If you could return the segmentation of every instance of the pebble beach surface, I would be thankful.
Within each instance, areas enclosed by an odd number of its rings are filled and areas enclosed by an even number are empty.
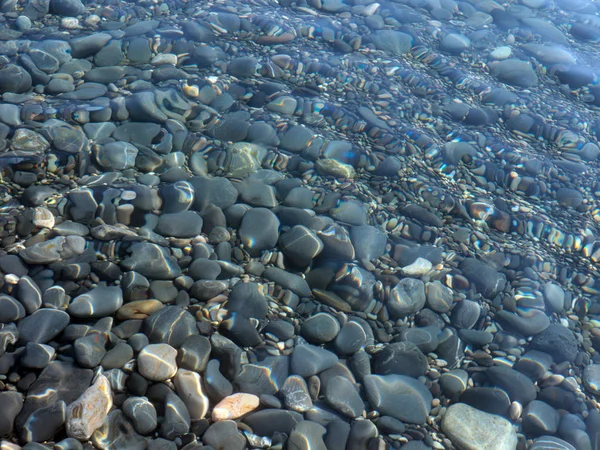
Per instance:
[[[165,1],[0,0],[0,450],[109,450],[278,449],[301,450],[600,450],[600,118],[600,5],[582,0],[323,0]]]

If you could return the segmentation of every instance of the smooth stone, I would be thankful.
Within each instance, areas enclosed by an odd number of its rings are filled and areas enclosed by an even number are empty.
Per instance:
[[[247,441],[238,431],[237,424],[231,420],[223,420],[211,424],[202,436],[202,442],[211,448],[218,449],[244,450],[246,447]]]
[[[34,383],[30,386],[21,412],[18,416],[15,423],[17,429],[21,429],[31,414],[38,409],[51,405],[59,401],[63,401],[68,405],[78,399],[90,385],[94,373],[88,369],[82,369],[71,363],[58,361],[52,361],[48,365],[41,373]]]
[[[68,406],[66,416],[66,431],[68,436],[81,441],[87,441],[97,429],[103,425],[112,406],[112,394],[110,384],[108,380],[104,375],[100,374],[92,385],[75,401]]]
[[[254,256],[259,256],[263,250],[267,250],[275,247],[279,238],[279,229],[280,223],[276,215],[268,209],[262,208],[254,208],[246,213],[243,217],[239,231],[239,235],[245,248]]]
[[[337,353],[341,355],[351,355],[362,349],[366,342],[367,336],[362,326],[361,326],[356,322],[350,321],[342,326],[334,341],[334,345]]]
[[[56,350],[52,347],[48,345],[31,342],[27,342],[25,354],[20,358],[20,363],[23,367],[35,369],[42,369],[46,367],[54,357]]]
[[[58,261],[62,259],[67,259],[80,254],[85,250],[86,240],[79,236],[59,236],[47,241],[37,243],[23,250],[19,251],[19,256],[26,262],[30,264],[47,264]]]
[[[424,283],[420,280],[409,278],[402,278],[392,290],[389,298],[387,302],[387,307],[391,317],[395,319],[405,317],[413,314],[419,311],[425,306],[426,300]]]
[[[267,436],[271,437],[274,433],[279,432],[289,434],[296,424],[304,420],[302,414],[293,411],[278,409],[265,409],[250,413],[241,420],[251,427],[255,434],[262,436]]]
[[[160,427],[160,435],[166,439],[172,440],[189,432],[191,423],[190,415],[185,404],[178,396],[173,393],[169,393],[166,397],[165,402],[165,415]]]
[[[327,380],[325,392],[325,398],[332,408],[350,418],[356,418],[360,416],[365,409],[365,405],[353,383],[345,377],[341,376],[334,376]]]
[[[218,360],[212,358],[208,363],[204,373],[204,383],[207,395],[209,396],[211,400],[218,402],[229,395],[231,395],[233,391],[233,387],[231,383],[219,370],[220,364]]]
[[[64,401],[59,401],[55,403],[34,411],[25,424],[21,432],[21,439],[26,442],[44,442],[52,439],[58,431],[65,424],[66,416],[66,405]]]
[[[33,342],[43,344],[47,343],[57,336],[66,328],[70,321],[70,317],[66,312],[59,310],[47,308],[42,308],[21,320],[18,325],[19,333],[19,339],[24,342]]]
[[[391,416],[403,422],[417,424],[424,424],[431,409],[432,396],[428,389],[419,381],[403,375],[366,375],[363,380],[363,385],[365,389],[370,406],[377,410],[382,414]]]
[[[453,444],[462,449],[467,450],[515,450],[517,447],[517,436],[515,431],[509,421],[501,417],[483,412],[462,403],[458,403],[449,407],[446,411],[441,424],[442,431],[446,434]]]
[[[147,435],[153,432],[157,426],[157,414],[154,405],[145,397],[137,397],[133,396],[126,399],[122,406],[122,411],[132,422],[136,432],[142,435]]]
[[[236,393],[223,398],[219,403],[214,406],[211,417],[214,423],[225,420],[232,420],[237,419],[258,408],[260,401],[256,395],[245,393]]]
[[[356,253],[356,259],[369,261],[376,260],[385,254],[387,242],[387,237],[385,233],[375,227],[368,225],[356,226],[350,228],[350,238]]]
[[[202,217],[194,211],[185,211],[177,213],[164,214],[159,217],[157,226],[155,231],[160,234],[168,237],[185,238],[193,237],[200,234],[202,229],[203,221]]]
[[[73,347],[76,361],[80,366],[88,368],[93,368],[99,365],[106,353],[107,334],[94,331],[76,339]]]
[[[393,30],[379,30],[371,34],[372,41],[378,49],[392,54],[393,55],[400,56],[410,51],[413,43],[413,38],[408,34]]]
[[[485,372],[491,386],[499,387],[507,393],[512,401],[518,401],[521,405],[526,406],[530,402],[536,398],[536,388],[533,382],[525,375],[511,368],[504,366],[494,366],[487,369]]]
[[[338,362],[338,358],[334,353],[322,348],[308,344],[304,345],[297,345],[294,349],[291,359],[291,364],[290,368],[292,373],[306,378],[321,372],[332,367]]]
[[[535,400],[531,402],[524,408],[521,416],[523,420],[523,429],[526,433],[538,436],[543,435],[550,435],[555,434],[558,428],[560,417],[559,413],[552,407],[546,403],[538,400]]]
[[[500,81],[514,86],[526,88],[534,86],[538,84],[538,79],[537,75],[529,62],[523,61],[512,58],[507,60],[496,61],[490,64],[491,74],[496,77]]]
[[[522,315],[504,310],[499,311],[496,315],[496,319],[502,326],[505,330],[517,333],[526,336],[538,335],[546,330],[550,325],[550,321],[546,313],[539,310],[534,309],[527,311],[526,315]]]
[[[288,448],[300,450],[328,450],[323,440],[325,434],[327,430],[323,426],[311,421],[306,420],[296,424],[290,434],[287,443]]]
[[[464,403],[483,411],[493,414],[509,417],[509,410],[512,402],[508,394],[502,388],[496,387],[474,387],[464,391],[460,396],[460,402]]]
[[[175,387],[179,397],[180,397],[186,406],[191,420],[194,421],[199,420],[204,418],[208,410],[209,405],[209,401],[203,391],[200,375],[192,371],[184,369],[178,369],[174,379]]]
[[[178,349],[177,364],[180,368],[200,373],[204,372],[210,359],[211,347],[210,341],[205,336],[195,335],[191,335],[186,338]]]
[[[138,355],[138,372],[148,380],[160,382],[174,377],[177,372],[177,365],[176,360],[177,354],[177,350],[169,345],[164,344],[151,344],[145,347]]]
[[[333,316],[327,313],[317,313],[304,321],[302,325],[301,332],[302,336],[309,342],[312,344],[323,344],[331,341],[336,338],[340,330],[340,325],[338,320]]]
[[[276,267],[268,267],[263,273],[263,277],[268,279],[302,297],[309,297],[311,294],[311,290],[306,280],[300,276]]]
[[[303,378],[297,375],[291,375],[286,380],[280,390],[280,393],[283,398],[284,403],[287,409],[302,413],[303,413],[309,410],[313,407],[313,403],[311,399],[308,386]]]
[[[279,245],[283,253],[295,264],[300,267],[304,267],[308,265],[320,254],[323,249],[323,243],[314,231],[302,225],[296,225],[287,232],[282,234],[279,240]]]
[[[529,450],[576,450],[576,448],[569,443],[559,438],[552,436],[542,436],[533,440],[533,442],[529,448]]]
[[[592,364],[587,366],[586,366],[583,372],[583,382],[587,390],[593,394],[596,395],[600,394],[600,364]]]
[[[256,283],[252,282],[248,283],[240,282],[234,285],[228,297],[227,306],[228,311],[238,313],[248,317],[252,317],[261,320],[265,318],[268,311],[268,305],[267,300],[261,291],[260,286]]]
[[[380,375],[396,374],[417,378],[424,375],[428,368],[427,359],[421,350],[412,342],[407,341],[403,342],[396,342],[388,345],[374,355],[372,361],[373,372]]]
[[[490,266],[477,259],[471,258],[467,258],[460,263],[460,268],[464,276],[472,283],[476,286],[478,292],[483,296],[490,299],[494,297],[503,290],[506,284],[506,278],[504,274],[500,273]]]
[[[528,376],[532,381],[537,382],[544,376],[546,372],[550,371],[553,361],[552,356],[546,353],[535,350],[530,350],[521,356],[521,357],[513,366],[514,369]]]
[[[67,311],[72,316],[78,318],[102,318],[114,314],[123,304],[123,297],[121,287],[112,286],[108,287],[104,286],[99,286],[75,298],[70,304]]]
[[[158,245],[144,242],[135,244],[129,249],[131,255],[120,263],[121,267],[126,270],[139,272],[141,274],[150,278],[164,280],[175,279],[181,275],[181,269],[178,264],[176,258],[169,254],[167,249]]]
[[[481,312],[481,306],[477,302],[469,300],[462,300],[464,301],[457,302],[452,310],[451,317],[451,323],[458,329],[469,329],[473,328],[479,319]]]
[[[6,323],[15,322],[25,317],[26,313],[25,309],[22,304],[13,297],[9,295],[5,294],[0,294],[0,323]]]
[[[22,409],[24,400],[23,394],[15,391],[5,391],[0,393],[0,437],[6,437],[12,434],[15,419]]]
[[[148,445],[146,439],[136,433],[131,423],[120,409],[115,409],[109,413],[104,425],[97,429],[92,436],[91,440],[96,448],[107,449],[145,450]]]

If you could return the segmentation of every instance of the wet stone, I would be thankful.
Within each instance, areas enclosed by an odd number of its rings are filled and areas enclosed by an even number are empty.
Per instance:
[[[310,264],[315,257],[320,254],[323,249],[323,244],[315,232],[304,226],[300,225],[296,225],[289,231],[282,234],[279,240],[279,245],[283,253],[296,265],[300,267],[304,267]]]
[[[299,345],[296,346],[292,355],[290,368],[292,373],[299,375],[305,378],[314,375],[332,367],[337,363],[338,359],[335,354],[327,350],[311,345]]]
[[[13,391],[0,392],[0,405],[2,406],[0,409],[0,436],[5,437],[12,434],[14,421],[21,410],[23,406],[23,394]]]
[[[26,442],[43,442],[52,439],[56,432],[65,424],[66,414],[66,406],[64,401],[59,401],[53,404],[37,410],[29,417],[22,430],[21,435],[22,440]]]
[[[384,349],[374,355],[372,362],[373,371],[378,374],[382,375],[393,374],[404,375],[417,378],[425,374],[427,370],[427,360],[425,356],[414,343],[406,341],[407,342],[398,342],[387,345]]]
[[[256,256],[260,255],[261,251],[273,248],[276,244],[279,237],[279,221],[275,215],[270,210],[263,208],[256,208],[247,212],[243,217],[239,232],[243,243],[250,253]]]
[[[375,260],[385,254],[387,241],[386,235],[380,230],[372,226],[366,225],[364,226],[356,226],[350,228],[350,238],[356,253],[356,258],[359,260],[366,260],[368,261]]]
[[[549,405],[539,400],[534,400],[525,407],[522,414],[523,422],[523,428],[525,431],[534,435],[551,435],[556,433],[560,418],[559,413]]]
[[[25,309],[22,304],[13,297],[5,294],[0,294],[0,323],[6,323],[15,322],[20,319],[25,317],[26,313]]]
[[[144,450],[147,446],[147,442],[143,437],[136,433],[131,423],[120,409],[115,409],[109,413],[103,426],[96,430],[92,436],[91,440],[94,445],[99,448],[118,448],[136,450]]]
[[[55,349],[48,345],[31,342],[28,342],[26,346],[26,352],[21,358],[20,362],[23,367],[35,369],[43,369],[48,365],[55,355]]]
[[[166,439],[172,440],[189,432],[191,423],[190,420],[190,415],[185,404],[178,396],[173,393],[169,393],[166,397],[165,402],[165,413],[164,420],[160,426],[160,435]]]
[[[197,335],[191,335],[186,338],[178,349],[177,364],[180,368],[186,369],[200,373],[204,372],[207,366],[210,357],[211,347],[210,342],[206,337]]]
[[[353,321],[350,321],[342,326],[334,341],[334,345],[338,354],[343,355],[351,355],[357,352],[365,345],[367,337],[363,328],[357,323]]]
[[[215,422],[226,420],[232,420],[237,419],[252,411],[258,407],[260,402],[258,397],[252,394],[242,393],[235,393],[224,398],[213,408],[212,415],[212,420]]]
[[[20,321],[18,327],[20,335],[20,339],[24,342],[32,342],[44,344],[48,342],[61,333],[70,322],[69,316],[66,312],[54,309],[42,308]]]
[[[176,356],[177,358],[177,350],[167,344],[152,344],[145,347],[138,356],[138,370],[146,379],[153,381],[164,381],[173,377],[177,371]]]
[[[123,304],[122,290],[118,287],[98,287],[88,292],[77,297],[69,304],[68,312],[71,316],[79,318],[99,318],[108,316],[116,312]]]
[[[69,436],[82,441],[87,441],[98,428],[103,425],[112,406],[112,395],[109,380],[103,375],[98,375],[93,385],[88,388],[75,402],[69,404],[66,414],[66,431]]]
[[[461,448],[472,450],[479,449],[483,449],[514,450],[517,445],[517,436],[511,424],[506,419],[480,411],[462,403],[458,403],[449,407],[442,421],[442,429],[452,442]]]
[[[391,416],[403,422],[418,424],[424,424],[431,409],[431,402],[433,398],[431,394],[423,384],[419,381],[409,377],[401,375],[368,375],[364,377],[363,383],[370,406],[383,414]]]
[[[326,430],[323,426],[311,421],[305,420],[295,425],[289,436],[287,445],[292,448],[305,449],[314,449],[325,450],[325,445],[323,440]]]
[[[325,398],[332,408],[350,418],[355,418],[360,416],[364,409],[364,404],[358,392],[351,381],[344,377],[340,376],[336,376],[329,378],[325,387]]]
[[[408,316],[417,312],[424,307],[426,300],[424,282],[411,278],[404,278],[392,289],[387,304],[388,310],[392,318],[400,318]]]
[[[340,330],[340,325],[337,319],[331,315],[326,313],[318,313],[305,320],[302,326],[301,334],[307,341],[313,344],[323,344],[331,341],[336,338]]]
[[[600,365],[596,364],[592,364],[584,368],[583,375],[583,381],[585,386],[587,390],[596,395],[600,392]]]
[[[200,375],[192,371],[184,369],[178,369],[174,379],[174,382],[179,398],[181,398],[186,407],[190,417],[190,420],[194,421],[199,420],[204,418],[208,410],[209,405],[209,401],[203,391]]]
[[[168,214],[164,214],[159,217],[157,227],[155,231],[160,234],[168,237],[187,238],[195,236],[201,233],[203,222],[202,217],[194,211],[185,211],[184,212]]]
[[[246,446],[246,441],[242,435],[238,431],[236,423],[231,420],[222,420],[211,425],[202,436],[202,441],[204,444],[213,448],[225,448],[233,450],[243,450]]]
[[[303,413],[311,409],[313,405],[306,382],[303,378],[297,375],[292,375],[287,378],[281,388],[280,393],[283,397],[283,400],[287,409],[302,413]]]
[[[131,420],[136,432],[142,435],[146,435],[151,433],[157,428],[157,414],[154,405],[145,397],[130,397],[123,403],[122,407],[123,413]]]
[[[517,401],[524,406],[536,398],[536,389],[534,384],[529,378],[513,369],[505,366],[495,366],[487,369],[485,373],[488,378],[490,385],[502,388],[508,394],[512,401]]]
[[[564,361],[574,361],[578,351],[577,341],[572,331],[559,324],[551,324],[542,332],[536,335],[531,342],[531,349],[538,350],[550,354],[553,358],[555,363],[560,363]]]

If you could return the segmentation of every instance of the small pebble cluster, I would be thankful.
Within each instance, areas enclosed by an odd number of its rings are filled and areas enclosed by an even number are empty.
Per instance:
[[[600,448],[600,214],[599,79],[600,6],[586,0],[242,0],[187,1],[0,0],[0,450],[242,450],[246,449],[317,450],[595,450]]]

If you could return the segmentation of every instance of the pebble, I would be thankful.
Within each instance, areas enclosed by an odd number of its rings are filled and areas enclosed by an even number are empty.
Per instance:
[[[392,375],[366,375],[363,380],[364,386],[369,403],[371,407],[377,410],[382,414],[391,416],[405,423],[424,424],[431,409],[432,396],[428,389],[419,381],[403,375]]]
[[[105,376],[100,374],[96,378],[93,384],[75,401],[69,404],[66,413],[66,431],[69,437],[75,438],[80,441],[87,441],[97,429],[103,425],[113,404],[111,389],[109,381]]]
[[[164,381],[174,377],[177,372],[177,362],[176,364],[177,353],[176,349],[167,344],[150,344],[141,351],[138,356],[138,370],[142,376],[151,381]]]
[[[218,403],[217,403],[213,409],[211,417],[214,422],[237,419],[256,409],[259,405],[260,401],[258,397],[252,394],[242,393],[237,393],[225,397]]]
[[[453,444],[461,448],[468,449],[482,449],[515,450],[517,447],[517,435],[511,424],[505,419],[501,417],[483,412],[462,403],[456,403],[448,408],[445,413],[441,423],[442,431],[446,434]]]

